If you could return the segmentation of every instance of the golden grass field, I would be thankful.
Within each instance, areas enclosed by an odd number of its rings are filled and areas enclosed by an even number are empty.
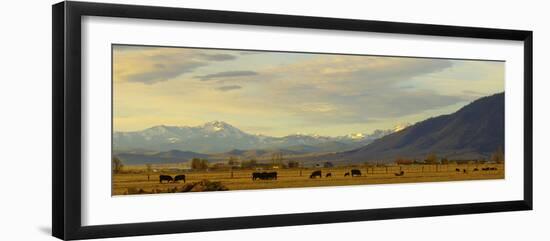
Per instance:
[[[275,188],[311,187],[357,185],[403,183],[457,181],[495,179],[504,179],[504,164],[465,164],[461,165],[453,164],[446,165],[411,165],[384,167],[345,167],[323,168],[311,168],[264,170],[268,172],[277,171],[277,180],[252,180],[252,173],[261,171],[251,170],[234,170],[232,175],[230,170],[188,171],[178,171],[160,170],[156,173],[150,172],[148,181],[147,171],[144,166],[125,166],[125,172],[112,175],[112,195],[134,194],[136,190],[141,189],[146,192],[154,192],[154,190],[164,192],[171,189],[183,187],[187,183],[198,182],[205,179],[212,181],[219,182],[230,190],[270,189]],[[159,174],[174,176],[180,174],[186,174],[186,183],[159,183]],[[359,169],[363,174],[359,177],[343,176],[352,169]],[[322,178],[309,179],[309,175],[316,170],[321,170],[323,174]],[[497,171],[482,171],[486,167],[496,167]],[[395,176],[401,169],[405,172],[403,176]],[[324,177],[329,171],[333,177]],[[462,170],[457,173],[456,168]],[[478,167],[478,171],[473,170]]]

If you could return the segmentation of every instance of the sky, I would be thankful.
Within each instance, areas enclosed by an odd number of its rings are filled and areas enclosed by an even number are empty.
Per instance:
[[[405,123],[414,123],[439,115],[452,113],[474,100],[481,97],[504,91],[504,62],[496,61],[464,60],[354,55],[277,52],[141,46],[113,45],[113,127],[115,131],[137,131],[159,125],[182,126],[198,126],[210,121],[224,121],[248,133],[275,136],[284,136],[298,133],[331,136],[340,136],[355,133],[369,133],[378,129],[389,129]]]

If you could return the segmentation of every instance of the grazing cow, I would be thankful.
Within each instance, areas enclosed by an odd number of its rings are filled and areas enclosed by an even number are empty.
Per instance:
[[[498,169],[496,167],[492,167],[488,170],[496,171]]]
[[[266,172],[261,173],[263,172],[255,172],[253,173],[252,174],[252,179],[253,181],[257,179],[260,179],[264,176],[262,175]]]
[[[321,170],[317,170],[317,171],[312,172],[310,176],[310,178],[316,178],[318,176],[320,178],[322,177],[322,173]]]
[[[458,168],[454,169],[457,171],[455,172],[460,172],[462,171]]]
[[[183,175],[176,175],[174,178],[174,182],[179,182],[177,181],[183,180],[185,184],[186,180],[186,176],[182,174]]]
[[[253,180],[259,179],[261,179],[259,180],[266,179],[266,172],[256,172],[258,173],[254,173],[253,176]]]
[[[252,173],[252,180],[260,179],[261,180],[276,180],[277,178],[277,172],[256,172]]]
[[[332,174],[330,172],[326,174],[326,177],[332,177]]]
[[[173,182],[173,178],[171,176],[167,175],[160,175],[159,178],[159,182],[162,183],[163,181],[167,181],[167,183],[172,182]]]
[[[474,168],[473,171],[479,171],[479,169],[478,168]]]
[[[266,173],[266,178],[269,180],[277,180],[277,172],[268,172],[270,173]]]
[[[343,175],[345,176],[343,177],[350,176],[350,173],[348,172],[347,172]]]
[[[400,171],[399,173],[394,173],[395,176],[403,176],[404,175],[404,171]]]
[[[487,166],[486,168],[482,168],[482,171],[488,171],[489,169]]]
[[[362,175],[360,170],[356,169],[352,169],[351,172],[351,176],[353,177],[357,176],[361,176]]]

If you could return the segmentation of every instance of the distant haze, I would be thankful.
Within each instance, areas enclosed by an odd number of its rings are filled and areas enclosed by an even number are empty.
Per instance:
[[[315,54],[179,48],[113,45],[113,123],[115,131],[140,131],[158,125],[179,126],[197,126],[217,120],[229,123],[247,133],[281,137],[297,133],[315,134],[332,137],[391,129],[400,123],[414,123],[439,115],[453,113],[477,98],[504,91],[504,62],[392,57]]]

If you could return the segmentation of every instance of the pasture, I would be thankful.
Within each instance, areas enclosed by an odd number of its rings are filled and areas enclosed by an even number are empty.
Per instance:
[[[467,164],[441,164],[437,165],[408,165],[381,167],[350,166],[326,168],[299,168],[259,170],[249,169],[221,170],[188,170],[160,169],[155,172],[148,172],[144,166],[126,166],[125,171],[112,175],[112,195],[135,194],[135,190],[141,189],[147,193],[166,192],[171,189],[180,188],[189,183],[199,182],[205,179],[214,182],[219,182],[230,190],[238,190],[311,187],[357,185],[429,182],[458,181],[496,179],[504,179],[504,164],[481,164],[477,165]],[[159,182],[159,175],[169,175],[173,177],[182,174],[186,176],[186,182]],[[252,180],[253,172],[277,172],[277,178],[266,180],[260,179]],[[353,169],[361,171],[361,176],[344,175]],[[309,178],[314,171],[321,171],[321,178],[315,174],[314,178]],[[327,173],[331,173],[330,177],[326,177]]]

